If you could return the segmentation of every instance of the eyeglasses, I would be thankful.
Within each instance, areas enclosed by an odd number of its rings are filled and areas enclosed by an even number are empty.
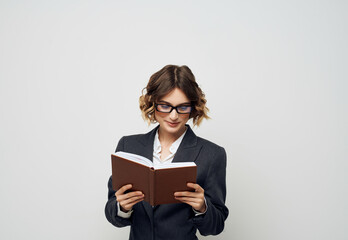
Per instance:
[[[158,112],[167,113],[171,113],[173,110],[174,109],[176,110],[178,114],[187,114],[191,113],[192,109],[192,106],[190,105],[180,105],[175,107],[168,104],[155,104],[155,107]]]

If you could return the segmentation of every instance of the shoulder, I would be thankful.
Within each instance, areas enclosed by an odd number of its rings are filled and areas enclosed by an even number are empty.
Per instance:
[[[135,144],[142,140],[146,134],[135,134],[133,135],[128,135],[124,136],[119,140],[118,145],[122,145]]]
[[[227,165],[227,155],[225,149],[217,144],[206,139],[199,137],[197,137],[197,146],[200,147],[200,151],[198,156],[196,160],[195,161],[198,167],[199,165],[201,169],[207,170],[206,174],[225,170]],[[209,175],[205,175],[206,177]]]
[[[221,146],[206,139],[199,137],[197,137],[197,145],[200,145],[201,147],[201,154],[204,156],[209,158],[210,159],[215,159],[218,161],[226,162],[226,153],[225,149]]]
[[[146,134],[135,134],[131,135],[127,135],[122,137],[121,139],[129,141],[138,140],[144,137]]]
[[[211,150],[224,151],[224,149],[221,145],[220,147],[219,145],[208,140],[201,137],[198,137],[197,135],[197,144],[201,145],[204,148]]]
[[[121,139],[124,139],[122,140],[132,142],[136,141],[139,141],[144,143],[145,144],[152,139],[153,140],[158,128],[158,126],[157,126],[148,132],[147,133],[135,134],[123,136]]]
[[[156,131],[157,128],[154,128],[154,129],[147,133],[141,134],[136,134],[123,136],[119,141],[117,146],[116,151],[132,151],[139,146],[149,146],[149,142],[150,143],[153,141]]]

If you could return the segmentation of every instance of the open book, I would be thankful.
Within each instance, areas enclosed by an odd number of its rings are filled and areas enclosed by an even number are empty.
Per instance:
[[[145,196],[145,201],[149,202],[152,206],[161,204],[174,203],[180,202],[174,198],[174,192],[181,191],[193,191],[193,189],[186,187],[188,182],[196,183],[197,167],[194,162],[181,162],[167,163],[154,166],[152,161],[142,156],[124,152],[118,152],[111,154],[112,166],[112,181],[113,189],[117,190],[124,185],[128,184],[132,184],[131,192],[138,190],[143,192]]]

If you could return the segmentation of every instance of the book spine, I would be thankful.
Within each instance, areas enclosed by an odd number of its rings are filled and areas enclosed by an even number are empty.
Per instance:
[[[150,168],[149,179],[149,188],[150,200],[150,204],[153,206],[155,206],[155,201],[154,196],[155,196],[154,192],[155,184],[155,170],[152,168]]]

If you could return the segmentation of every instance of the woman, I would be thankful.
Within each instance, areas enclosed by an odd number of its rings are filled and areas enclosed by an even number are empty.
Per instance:
[[[186,66],[168,65],[152,75],[147,86],[140,99],[140,108],[144,118],[149,122],[157,122],[158,126],[148,133],[123,137],[119,142],[116,150],[138,154],[153,160],[154,164],[165,164],[169,162],[182,162],[194,161],[197,166],[197,183],[187,183],[188,187],[194,189],[194,192],[185,191],[174,193],[175,198],[181,202],[176,204],[164,204],[153,207],[144,201],[144,194],[139,191],[128,191],[133,187],[129,184],[122,187],[115,192],[112,188],[112,181],[110,176],[108,186],[109,190],[105,213],[109,222],[118,227],[131,226],[129,239],[141,240],[154,239],[176,240],[191,239],[197,239],[196,234],[197,228],[202,235],[217,235],[224,229],[224,222],[228,215],[228,210],[225,205],[226,189],[226,154],[223,148],[211,142],[196,136],[187,123],[188,119],[193,119],[193,125],[199,125],[204,118],[208,118],[205,96],[199,87],[190,69]]]

